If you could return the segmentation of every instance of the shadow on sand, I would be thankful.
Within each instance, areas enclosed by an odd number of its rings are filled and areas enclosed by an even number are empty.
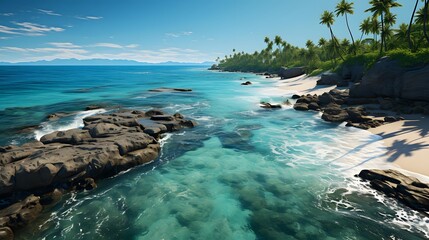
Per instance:
[[[382,137],[382,138],[359,145],[340,157],[331,161],[330,163],[337,161],[346,156],[353,153],[357,153],[365,150],[367,146],[379,141],[385,141],[387,153],[375,156],[367,159],[347,169],[347,170],[352,169],[378,158],[385,156],[387,157],[386,161],[391,163],[396,161],[402,157],[410,157],[415,156],[417,151],[421,151],[423,150],[428,151],[428,157],[429,155],[429,120],[426,116],[410,115],[407,120],[403,121],[401,126],[398,126],[398,130],[391,132],[386,131],[377,134]]]

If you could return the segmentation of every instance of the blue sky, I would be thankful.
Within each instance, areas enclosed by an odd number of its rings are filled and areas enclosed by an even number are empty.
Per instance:
[[[72,58],[83,59],[99,58],[112,59],[124,59],[148,62],[160,62],[169,61],[192,62],[212,61],[231,52],[234,47],[239,51],[251,52],[262,49],[265,45],[263,41],[265,36],[273,37],[279,35],[288,42],[302,47],[308,39],[316,41],[321,37],[329,38],[327,27],[319,25],[319,18],[323,10],[334,10],[337,0],[218,0],[214,1],[202,0],[42,0],[2,0],[0,14],[0,61],[15,62]],[[355,0],[355,14],[349,18],[355,37],[361,37],[357,27],[361,21],[370,14],[363,11],[369,7],[367,0]],[[408,22],[415,1],[401,0],[403,7],[393,10],[398,16],[398,22]],[[340,37],[348,37],[343,18],[338,18],[333,27],[334,33]]]

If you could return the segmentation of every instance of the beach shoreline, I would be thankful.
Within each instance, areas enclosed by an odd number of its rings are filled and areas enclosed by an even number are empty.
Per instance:
[[[387,124],[366,130],[381,137],[377,142],[381,142],[387,149],[386,159],[385,161],[387,166],[392,164],[397,167],[397,170],[402,170],[405,174],[413,176],[425,181],[429,181],[429,168],[425,160],[429,154],[429,118],[421,114],[403,114],[404,120]],[[314,94],[320,95],[338,87],[334,86],[318,86],[317,81],[321,77],[311,77],[305,75],[289,79],[282,79],[278,78],[278,88],[286,94],[290,95],[295,94],[301,95]],[[371,117],[375,117],[376,110],[369,111]],[[391,115],[396,115],[393,111]]]

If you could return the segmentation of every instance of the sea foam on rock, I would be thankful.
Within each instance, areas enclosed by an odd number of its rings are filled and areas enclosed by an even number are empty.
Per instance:
[[[369,181],[372,188],[382,192],[388,196],[394,198],[415,210],[422,211],[429,211],[429,185],[425,183],[420,182],[417,178],[407,176],[395,170],[363,170],[359,173],[359,177]]]

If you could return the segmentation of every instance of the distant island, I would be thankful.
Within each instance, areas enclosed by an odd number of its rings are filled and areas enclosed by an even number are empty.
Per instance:
[[[0,66],[9,66],[13,65],[22,66],[27,66],[31,65],[38,66],[65,66],[63,65],[72,66],[80,66],[84,65],[101,66],[133,66],[156,65],[201,65],[205,66],[207,65],[211,65],[215,62],[203,62],[199,63],[187,62],[175,62],[171,61],[156,63],[142,62],[131,60],[121,60],[99,59],[87,59],[81,60],[73,58],[68,59],[56,59],[48,61],[45,60],[28,62],[19,62],[15,63],[7,62],[0,62]]]

